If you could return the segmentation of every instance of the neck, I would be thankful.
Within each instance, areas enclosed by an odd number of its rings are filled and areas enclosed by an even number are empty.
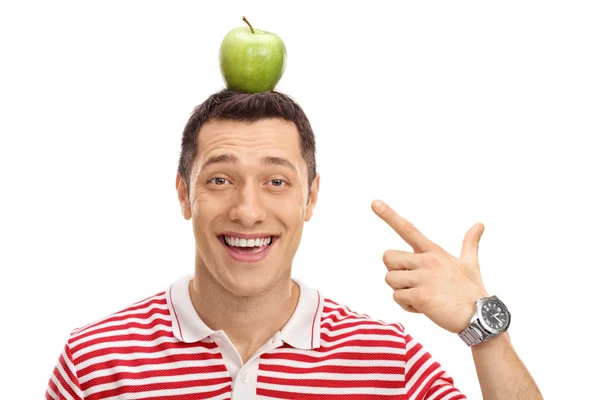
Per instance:
[[[300,290],[297,284],[291,280],[290,274],[286,274],[268,291],[255,296],[242,296],[232,293],[217,282],[205,267],[197,265],[195,276],[189,287],[190,296],[197,313],[207,326],[213,330],[223,330],[238,350],[243,359],[247,358],[244,354],[252,353],[261,346],[286,324],[292,315],[298,303]]]

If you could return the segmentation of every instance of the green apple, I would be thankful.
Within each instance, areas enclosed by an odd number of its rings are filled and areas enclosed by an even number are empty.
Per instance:
[[[235,28],[228,32],[221,43],[219,57],[221,73],[228,89],[249,93],[259,93],[273,90],[281,78],[285,70],[287,54],[285,45],[281,38],[273,33],[253,28],[244,16],[243,21],[247,23],[248,27],[241,27]]]

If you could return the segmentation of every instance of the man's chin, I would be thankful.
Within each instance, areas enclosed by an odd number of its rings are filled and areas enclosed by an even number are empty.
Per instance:
[[[258,297],[266,294],[273,290],[277,286],[278,282],[275,277],[267,276],[264,274],[250,274],[232,279],[227,279],[223,286],[231,293],[236,296],[243,297]]]

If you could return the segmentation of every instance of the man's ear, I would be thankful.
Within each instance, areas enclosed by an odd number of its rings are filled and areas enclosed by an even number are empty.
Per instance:
[[[177,173],[176,178],[176,187],[183,217],[187,220],[191,219],[192,214],[191,212],[191,208],[188,197],[188,191],[186,186],[185,181],[178,171]]]
[[[304,221],[307,222],[311,219],[317,202],[320,182],[320,176],[317,172],[310,189],[306,212]]]

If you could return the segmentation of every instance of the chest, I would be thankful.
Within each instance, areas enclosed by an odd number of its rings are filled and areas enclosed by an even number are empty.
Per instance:
[[[139,354],[108,361],[94,372],[82,370],[81,384],[86,400],[105,399],[121,400],[130,399],[167,399],[172,400],[217,399],[245,400],[256,399],[332,399],[403,399],[405,394],[404,385],[404,367],[394,360],[384,360],[365,354],[334,353],[325,355],[315,352],[299,352],[294,349],[279,349],[261,355],[243,364],[239,369],[231,371],[227,364],[227,356],[216,350],[178,349],[157,358],[149,358]]]

